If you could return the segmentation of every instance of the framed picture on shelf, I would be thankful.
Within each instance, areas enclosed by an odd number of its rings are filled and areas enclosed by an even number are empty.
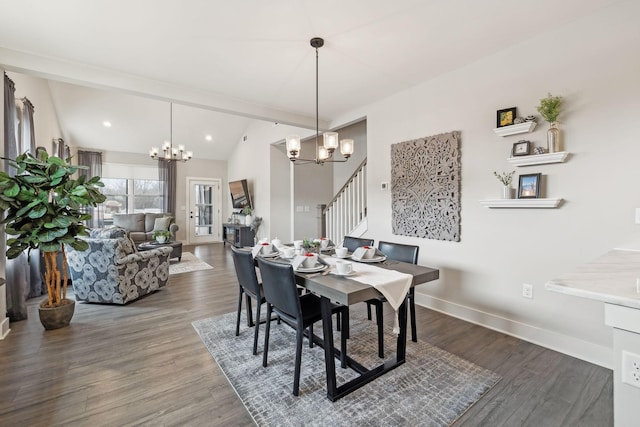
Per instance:
[[[521,140],[513,144],[512,151],[512,156],[525,156],[530,154],[530,141],[525,140]]]
[[[537,173],[535,174],[530,174],[520,175],[519,178],[518,193],[517,197],[520,199],[527,198],[540,198],[541,173]]]
[[[516,107],[506,108],[508,109],[497,110],[497,128],[513,125],[516,117]]]

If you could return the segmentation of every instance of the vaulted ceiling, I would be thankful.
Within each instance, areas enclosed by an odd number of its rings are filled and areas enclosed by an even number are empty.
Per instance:
[[[26,73],[52,80],[50,85],[63,134],[82,146],[145,154],[152,144],[160,145],[169,133],[169,102],[174,102],[174,140],[182,140],[201,157],[226,159],[253,120],[262,120],[315,129],[315,52],[308,42],[314,36],[324,37],[325,45],[319,52],[321,126],[344,113],[506,49],[526,39],[622,0],[539,0],[527,2],[507,2],[496,0],[325,0],[252,0],[230,1],[182,0],[34,0],[30,1],[0,0],[0,63],[7,70]],[[114,123],[110,135],[102,137],[95,127],[106,119]],[[515,71],[528,64],[514,64]],[[206,134],[212,135],[212,141],[203,140]],[[542,63],[545,58],[531,58]]]

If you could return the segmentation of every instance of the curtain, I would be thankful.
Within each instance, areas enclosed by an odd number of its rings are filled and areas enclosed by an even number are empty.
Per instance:
[[[84,176],[89,179],[95,176],[102,176],[102,153],[100,152],[85,151],[79,150],[78,153],[78,166],[87,166],[87,169],[79,169],[78,173],[80,176]],[[85,226],[92,228],[99,228],[104,226],[104,210],[103,203],[94,208],[90,206],[85,207],[86,212],[92,215],[91,219],[85,222]],[[63,150],[63,155],[67,154]]]
[[[36,148],[34,124],[34,106],[26,97],[22,99],[22,119],[20,125],[21,152],[28,152],[34,155],[36,154]],[[41,268],[40,249],[31,251],[28,262],[29,264],[27,275],[27,279],[29,284],[29,291],[27,297],[30,298],[41,296],[47,292],[41,273]]]
[[[176,162],[168,160],[158,160],[159,176],[159,180],[161,181],[163,196],[163,212],[171,213],[176,216]]]
[[[29,292],[29,285],[27,275],[29,268],[25,252],[13,260],[6,259],[6,292],[7,314],[11,322],[15,321],[27,319],[27,315],[26,296]],[[6,159],[15,159],[18,154],[17,131],[17,110],[15,102],[15,86],[13,81],[4,73],[4,153]],[[10,166],[7,160],[5,160],[4,167],[5,172],[15,177],[16,169]]]

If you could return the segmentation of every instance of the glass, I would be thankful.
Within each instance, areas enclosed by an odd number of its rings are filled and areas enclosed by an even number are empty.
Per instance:
[[[196,236],[206,236],[214,234],[213,223],[214,204],[213,203],[214,187],[210,185],[195,184],[194,187],[195,195],[194,228]]]

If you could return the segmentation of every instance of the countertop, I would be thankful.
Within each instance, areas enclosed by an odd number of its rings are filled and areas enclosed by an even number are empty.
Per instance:
[[[627,248],[617,248],[579,267],[574,271],[549,281],[545,286],[548,290],[561,293],[600,301],[636,309],[640,309],[640,250]]]

